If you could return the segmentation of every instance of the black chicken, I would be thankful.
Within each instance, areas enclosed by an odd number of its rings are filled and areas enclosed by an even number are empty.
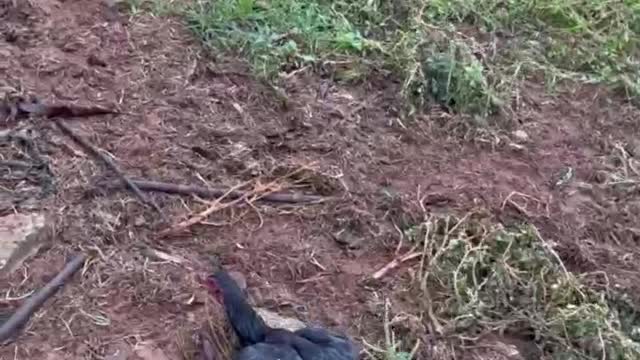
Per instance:
[[[353,343],[346,337],[333,334],[324,329],[307,327],[293,332],[283,329],[275,329],[268,327],[264,321],[254,310],[247,301],[246,296],[229,274],[225,271],[220,271],[207,279],[207,286],[211,295],[215,297],[217,301],[224,305],[225,311],[232,326],[240,341],[241,350],[235,354],[234,360],[353,360],[357,359],[357,350]]]

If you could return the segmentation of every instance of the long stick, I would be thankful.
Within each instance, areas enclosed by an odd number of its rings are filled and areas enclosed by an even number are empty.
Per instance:
[[[166,220],[162,211],[154,201],[147,198],[141,191],[118,167],[111,159],[73,131],[65,122],[58,118],[54,118],[53,120],[63,133],[71,138],[75,142],[83,148],[86,152],[102,161],[108,168],[112,170],[131,191],[145,204],[150,205],[160,214],[162,215],[164,220]]]
[[[18,309],[0,328],[0,344],[6,341],[15,333],[17,329],[24,325],[35,312],[52,296],[61,288],[70,277],[82,267],[86,259],[86,255],[79,254],[66,264],[62,271],[58,274],[42,288],[36,293],[27,299]]]
[[[160,192],[171,194],[190,195],[195,195],[208,198],[217,198],[226,194],[226,198],[231,199],[236,199],[244,197],[249,193],[238,190],[229,191],[228,189],[199,187],[200,186],[181,185],[161,182],[138,180],[131,180],[138,188],[145,191]],[[287,203],[291,204],[300,203],[315,203],[325,201],[331,198],[314,195],[308,195],[292,193],[276,193],[261,195],[259,200],[277,203]],[[117,187],[117,184],[106,184],[107,187]]]

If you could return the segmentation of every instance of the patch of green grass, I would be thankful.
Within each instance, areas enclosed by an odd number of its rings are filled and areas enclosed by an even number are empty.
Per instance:
[[[398,9],[378,1],[364,0],[351,2],[302,0],[278,0],[267,2],[252,0],[205,0],[194,3],[186,13],[192,29],[211,47],[234,52],[245,57],[258,75],[274,80],[278,73],[290,71],[306,66],[337,69],[335,77],[341,80],[364,79],[371,70],[385,68],[394,72],[404,80],[403,96],[419,107],[430,101],[437,101],[458,110],[487,116],[499,102],[489,81],[483,64],[476,59],[463,42],[448,42],[441,30],[424,28],[410,21],[414,9],[407,7]],[[442,36],[438,42],[430,34],[432,29]]]
[[[550,73],[554,73],[577,79],[607,83],[623,89],[634,95],[640,94],[640,78],[638,72],[640,68],[640,2],[632,0],[577,0],[569,1],[547,0],[504,1],[500,0],[481,1],[477,0],[431,0],[425,9],[429,21],[440,23],[452,21],[457,24],[469,24],[482,33],[493,34],[498,32],[510,35],[512,39],[500,38],[505,47],[500,53],[505,57],[519,57],[523,61],[530,62]]]
[[[433,43],[421,44],[413,44],[416,48],[407,52],[416,54],[415,56],[397,55],[390,62],[395,68],[398,73],[404,73],[403,96],[420,109],[431,103],[438,103],[452,109],[466,113],[484,117],[496,111],[503,103],[499,87],[489,70],[476,58],[465,43],[453,40],[442,44]],[[404,66],[400,65],[407,61],[412,62]]]
[[[517,334],[537,344],[545,356],[554,359],[640,359],[640,315],[612,290],[597,291],[583,284],[581,279],[568,272],[552,248],[542,240],[534,228],[527,226],[509,229],[451,217],[431,218],[418,227],[412,229],[409,235],[424,249],[420,270],[420,286],[424,299],[425,312],[434,329],[442,335],[470,339],[480,334],[495,333]]]
[[[342,57],[365,56],[366,52],[376,47],[376,43],[365,38],[356,27],[330,5],[322,2],[279,0],[261,2],[253,0],[219,0],[198,2],[187,13],[191,26],[206,43],[214,47],[234,51],[246,56],[256,72],[262,76],[271,78],[280,71],[286,71],[317,63],[322,60],[335,59]]]
[[[437,102],[455,110],[483,117],[507,106],[514,89],[526,76],[541,73],[550,85],[564,79],[606,83],[633,96],[640,94],[640,2],[633,0],[574,0],[569,2],[557,0],[405,0],[394,2],[378,0],[196,0],[189,6],[185,13],[192,28],[209,46],[234,52],[245,57],[259,75],[275,80],[278,73],[292,71],[306,66],[325,71],[327,67],[341,70],[340,79],[364,79],[374,68],[390,71],[404,83],[402,91],[404,98],[418,110],[430,103]]]

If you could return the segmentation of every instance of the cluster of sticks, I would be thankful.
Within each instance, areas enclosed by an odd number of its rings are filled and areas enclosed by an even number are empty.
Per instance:
[[[38,101],[25,101],[21,99],[12,103],[0,103],[0,115],[4,115],[5,122],[29,116],[39,116],[48,118],[68,137],[95,159],[102,163],[118,177],[120,181],[116,183],[103,184],[108,188],[114,189],[126,187],[144,204],[157,211],[166,224],[170,222],[154,200],[146,196],[143,191],[196,196],[207,198],[215,198],[205,210],[164,230],[160,234],[167,234],[202,222],[210,215],[215,212],[242,202],[264,201],[289,204],[300,203],[317,203],[325,201],[330,198],[318,196],[279,192],[277,184],[282,178],[267,184],[255,184],[251,190],[244,190],[251,182],[246,182],[229,189],[184,185],[142,180],[133,180],[124,174],[109,156],[72,130],[61,117],[80,117],[116,113],[116,111],[97,107],[86,108],[67,105],[45,105]],[[82,267],[88,257],[80,253],[72,259],[59,274],[35,294],[30,297],[4,322],[0,321],[0,345],[11,340],[30,318],[50,297],[54,295],[75,272]],[[28,163],[5,161],[1,165],[13,167],[29,167]],[[297,171],[285,176],[293,176]]]
[[[228,207],[240,202],[246,201],[250,202],[258,200],[276,203],[286,203],[290,204],[301,203],[319,203],[329,199],[320,196],[278,192],[275,181],[268,184],[255,186],[252,190],[244,191],[240,189],[247,187],[250,183],[244,183],[230,189],[214,188],[190,185],[182,185],[153,181],[131,179],[122,172],[112,158],[79,135],[69,127],[62,117],[82,117],[115,113],[117,111],[99,107],[81,107],[73,105],[64,105],[44,104],[37,100],[27,101],[23,99],[19,99],[15,102],[0,104],[0,114],[5,114],[6,118],[13,120],[17,118],[29,116],[41,116],[51,119],[61,132],[67,136],[87,153],[103,164],[119,178],[119,183],[104,184],[108,189],[126,187],[144,204],[154,209],[167,224],[169,220],[154,200],[146,196],[143,191],[185,195],[193,195],[205,198],[217,198],[208,209],[190,219],[177,224],[163,233],[185,228],[200,222],[215,211]],[[221,200],[232,200],[223,204]],[[8,166],[21,164],[7,164]],[[295,172],[288,175],[292,176]]]

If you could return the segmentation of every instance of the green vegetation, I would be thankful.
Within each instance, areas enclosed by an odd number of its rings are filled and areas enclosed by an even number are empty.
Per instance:
[[[517,229],[506,229],[496,226],[486,226],[474,221],[446,217],[431,219],[410,231],[410,237],[422,247],[424,256],[420,271],[420,287],[426,313],[434,328],[443,335],[471,338],[480,334],[503,333],[515,335],[537,344],[548,358],[562,360],[585,359],[640,359],[640,316],[629,303],[611,289],[595,290],[585,285],[580,279],[569,273],[551,247],[542,240],[535,229],[527,226]]]
[[[252,0],[198,2],[188,13],[193,28],[200,34],[207,44],[239,52],[247,57],[258,74],[265,76],[271,76],[281,70],[294,69],[302,66],[316,64],[320,61],[332,59],[337,61],[342,56],[365,56],[368,51],[378,48],[379,44],[364,37],[350,20],[332,6],[319,2],[299,2],[287,0],[279,0],[260,2]]]
[[[392,2],[376,0],[331,1],[315,0],[197,0],[184,11],[193,29],[209,46],[234,52],[245,57],[258,75],[275,80],[278,73],[291,71],[307,66],[321,72],[331,71],[339,80],[363,79],[374,71],[390,72],[403,82],[403,94],[408,103],[418,106],[430,101],[437,101],[460,111],[483,116],[511,103],[510,98],[515,88],[526,76],[543,75],[550,86],[563,79],[605,83],[632,96],[640,94],[640,0],[576,0],[572,1],[546,0],[407,0]]]

